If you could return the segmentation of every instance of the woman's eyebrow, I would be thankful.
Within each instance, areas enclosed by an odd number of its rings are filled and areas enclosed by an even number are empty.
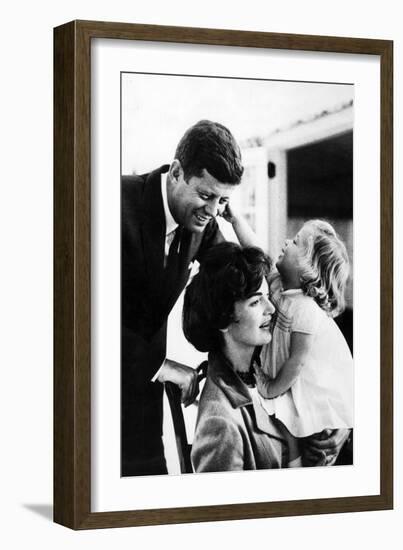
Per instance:
[[[255,292],[247,296],[246,299],[249,299],[256,296],[261,296],[264,294],[260,291],[256,291],[258,292]]]

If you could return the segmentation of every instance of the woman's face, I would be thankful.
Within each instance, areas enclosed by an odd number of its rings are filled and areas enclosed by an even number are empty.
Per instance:
[[[261,287],[252,295],[244,300],[236,301],[234,308],[234,314],[235,320],[224,330],[227,344],[234,343],[246,347],[253,347],[269,343],[271,339],[270,322],[275,309],[268,297],[268,285],[264,278]]]

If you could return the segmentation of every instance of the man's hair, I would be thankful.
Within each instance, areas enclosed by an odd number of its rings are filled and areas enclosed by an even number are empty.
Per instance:
[[[175,158],[180,161],[184,174],[185,181],[194,176],[201,177],[204,168],[221,183],[234,184],[239,184],[243,173],[240,148],[229,130],[221,124],[207,120],[201,120],[188,129],[180,141],[176,149]]]
[[[271,262],[261,249],[253,247],[242,248],[237,244],[229,242],[223,242],[211,248],[207,253],[201,265],[198,273],[193,279],[185,292],[183,312],[183,329],[186,339],[199,351],[213,351],[222,348],[222,341],[220,329],[226,329],[234,319],[234,308],[235,302],[246,299],[259,289],[263,280],[269,274]]]
[[[301,231],[304,244],[304,251],[300,259],[301,271],[301,285],[304,293],[314,298],[320,307],[331,317],[337,317],[345,308],[345,291],[349,273],[349,260],[345,245],[339,237],[334,229],[328,222],[321,220],[311,220],[305,223]]]

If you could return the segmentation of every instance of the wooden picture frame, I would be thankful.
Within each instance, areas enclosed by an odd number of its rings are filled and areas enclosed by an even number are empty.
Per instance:
[[[73,529],[101,528],[285,516],[389,509],[393,508],[393,376],[392,372],[393,334],[393,192],[392,188],[393,168],[393,42],[383,40],[283,34],[84,21],[73,21],[54,29],[54,350],[54,521]],[[380,494],[350,497],[251,503],[142,510],[91,512],[91,417],[90,368],[91,346],[91,254],[90,239],[91,205],[90,183],[91,150],[90,133],[91,41],[95,38],[165,42],[320,52],[350,53],[380,56],[381,78],[381,137],[381,281],[381,397]]]

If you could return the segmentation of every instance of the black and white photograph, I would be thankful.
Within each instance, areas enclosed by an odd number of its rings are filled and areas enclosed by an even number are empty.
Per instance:
[[[353,465],[354,397],[353,322],[354,243],[353,192],[354,85],[346,83],[287,81],[172,74],[121,72],[121,305],[121,456],[121,477]]]
[[[223,544],[232,550],[244,550],[258,543],[305,550],[356,547],[375,550],[401,539],[403,486],[399,467],[403,459],[403,437],[396,421],[403,417],[402,369],[403,281],[403,222],[399,214],[403,201],[401,148],[403,121],[403,45],[398,3],[386,0],[375,9],[363,0],[321,4],[313,0],[272,2],[153,0],[145,2],[63,2],[39,4],[25,1],[3,4],[1,104],[3,139],[1,214],[2,256],[1,285],[3,390],[0,401],[2,422],[2,549],[17,550],[38,546],[58,550],[108,549],[211,550]]]

